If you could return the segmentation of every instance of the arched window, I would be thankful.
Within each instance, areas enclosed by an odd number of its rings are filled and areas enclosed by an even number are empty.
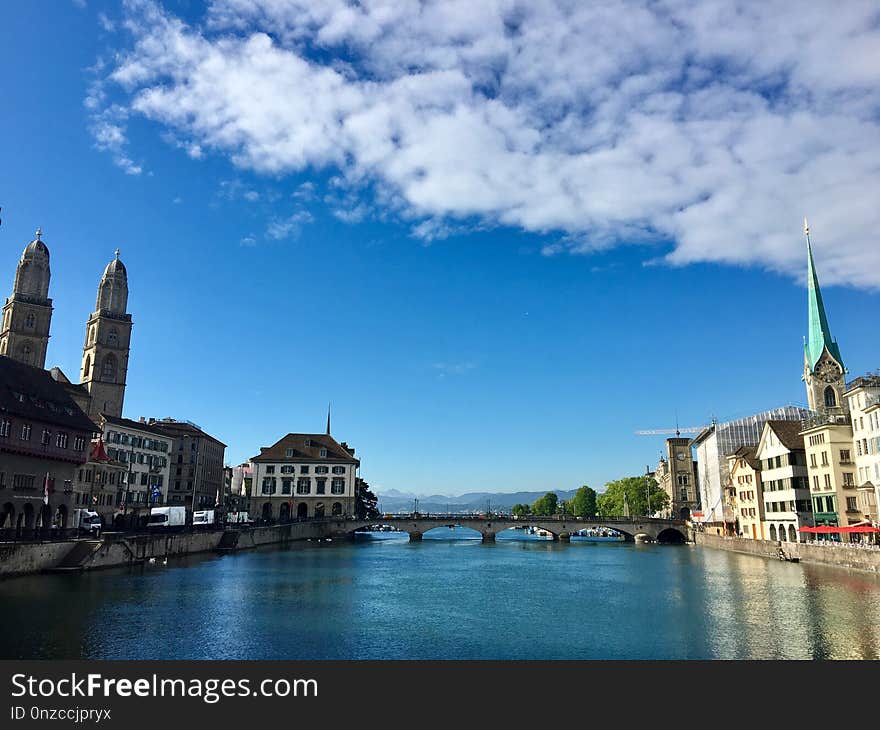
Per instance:
[[[787,541],[786,533],[786,529],[784,525],[780,525],[779,528],[778,534],[780,542],[781,541]]]
[[[103,380],[107,381],[111,381],[115,379],[116,369],[116,357],[112,354],[107,354],[103,360],[101,374]]]
[[[89,332],[89,344],[94,343],[96,335],[96,326],[92,325]]]
[[[91,360],[90,355],[87,355],[83,369],[83,377],[82,375],[83,380],[90,378],[91,368]]]
[[[21,362],[28,364],[32,364],[32,357],[33,355],[32,350],[29,344],[23,344],[19,349],[19,358]]]
[[[331,515],[336,516],[340,516],[342,513],[342,506],[340,502],[334,502],[332,505]]]
[[[25,325],[27,329],[34,329],[36,322],[36,318],[33,312],[27,314]]]
[[[837,405],[836,398],[836,393],[833,387],[827,386],[824,391],[824,402],[826,407],[834,407]]]
[[[109,331],[107,338],[108,345],[113,346],[118,346],[118,331],[114,328]]]
[[[789,542],[798,542],[797,535],[797,531],[793,525],[789,525],[788,531],[789,533]]]
[[[769,530],[770,538],[771,541],[776,541],[777,539],[777,532],[776,527],[775,525],[771,525]]]

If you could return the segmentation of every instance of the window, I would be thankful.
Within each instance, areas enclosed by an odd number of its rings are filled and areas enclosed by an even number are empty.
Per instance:
[[[810,457],[810,466],[814,468],[816,468],[817,467],[816,454],[811,452]]]
[[[66,449],[68,444],[68,434],[59,432],[57,435],[56,440],[56,446],[59,448]]]
[[[828,453],[824,450],[821,454],[821,462],[823,466],[828,466]]]
[[[857,511],[857,499],[854,497],[847,497],[846,499],[847,511]]]
[[[317,474],[327,474],[328,472],[328,467],[324,466],[317,466],[315,470],[316,475]]]
[[[102,380],[114,380],[116,373],[116,357],[111,353],[105,356],[102,362],[101,373]]]
[[[11,428],[11,421],[3,417],[0,421],[0,437],[4,438],[8,438]]]
[[[831,486],[831,478],[830,474],[825,474],[824,476],[825,488],[830,490]]]
[[[849,449],[840,449],[840,463],[851,463],[851,454]]]
[[[332,473],[335,474],[344,474],[345,472],[345,467],[343,466],[336,466],[332,467]]]
[[[309,472],[309,467],[308,465],[304,465],[300,467],[300,473],[303,474],[308,474]]]
[[[335,495],[343,494],[345,490],[345,479],[333,479],[331,486],[331,493]]]
[[[35,475],[15,474],[13,477],[13,488],[24,489],[30,489],[34,488],[35,479]]]
[[[836,398],[836,394],[833,388],[830,385],[825,388],[824,393],[824,401],[826,407],[835,407],[837,404]]]
[[[683,501],[688,501],[688,492],[687,488],[682,488],[680,491],[680,500]]]
[[[687,486],[689,483],[689,477],[687,474],[678,475],[678,486]],[[334,469],[334,473],[342,473],[340,472],[336,472]]]
[[[282,474],[293,474],[294,472],[294,466],[290,465],[283,465],[280,470]]]
[[[294,453],[294,449],[292,448],[287,448],[285,453],[287,458],[292,458]]]
[[[25,327],[28,329],[34,329],[36,322],[35,316],[32,312],[27,315],[25,323]]]
[[[269,474],[274,474],[275,472],[275,466],[273,465],[267,465],[266,469],[266,473]]]
[[[326,494],[326,478],[316,478],[316,494]]]
[[[282,494],[289,495],[291,494],[292,486],[292,479],[282,479]]]
[[[306,477],[300,477],[297,481],[297,494],[304,495],[310,493],[310,478]]]
[[[322,458],[326,458],[327,456],[327,449],[325,448],[321,448],[320,451],[320,457]]]
[[[20,440],[29,441],[31,436],[31,432],[32,428],[30,424],[23,424],[21,428],[20,436]]]
[[[843,481],[843,485],[851,487],[855,486],[854,481],[854,474],[850,472],[842,472]]]
[[[109,331],[107,338],[107,344],[114,347],[118,345],[118,331],[114,328]]]

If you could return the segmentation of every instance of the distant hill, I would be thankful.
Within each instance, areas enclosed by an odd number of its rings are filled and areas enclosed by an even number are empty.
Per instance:
[[[377,494],[379,508],[383,513],[412,512],[414,505],[414,500],[418,498],[418,511],[423,512],[443,513],[448,512],[454,513],[485,512],[488,506],[492,511],[500,510],[507,511],[516,503],[531,504],[541,497],[548,491],[554,491],[560,500],[568,500],[574,496],[577,490],[548,490],[531,492],[498,493],[484,492],[472,492],[457,496],[433,495],[418,495],[391,489]]]

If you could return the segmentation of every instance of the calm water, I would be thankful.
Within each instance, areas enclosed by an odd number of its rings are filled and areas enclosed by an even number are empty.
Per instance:
[[[13,579],[0,583],[0,658],[347,659],[818,658],[880,658],[880,580],[871,575],[807,565],[798,565],[694,547],[574,542],[569,545],[516,537],[487,546],[474,539],[429,539],[412,544],[393,532],[350,543],[309,543],[219,557],[212,556],[139,569]]]

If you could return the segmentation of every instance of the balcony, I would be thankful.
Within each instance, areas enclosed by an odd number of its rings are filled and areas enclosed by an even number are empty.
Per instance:
[[[851,426],[851,418],[848,410],[842,407],[835,407],[831,408],[825,408],[821,411],[813,412],[801,421],[801,430],[805,431],[816,427],[832,425],[847,426]]]

